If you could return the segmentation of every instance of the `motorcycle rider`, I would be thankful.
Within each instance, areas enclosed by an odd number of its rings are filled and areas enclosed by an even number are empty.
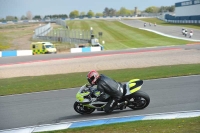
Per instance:
[[[105,106],[104,109],[106,113],[108,113],[112,112],[115,107],[117,106],[123,95],[123,89],[121,84],[110,78],[102,74],[100,76],[99,73],[97,71],[93,70],[87,74],[87,78],[90,84],[93,86],[93,85],[97,85],[97,90],[100,91],[100,96],[96,99],[94,100],[93,98],[93,101],[102,101],[106,100],[105,94],[111,95],[110,96],[110,98],[108,102]],[[120,107],[124,106],[122,105],[124,104],[120,104]]]

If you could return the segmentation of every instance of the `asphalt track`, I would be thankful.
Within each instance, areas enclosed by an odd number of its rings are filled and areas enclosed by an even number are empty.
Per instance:
[[[117,54],[142,52],[147,52],[163,50],[177,49],[190,50],[200,50],[200,45],[180,45],[176,46],[164,46],[148,48],[144,48],[130,49],[120,50],[110,51],[112,50],[98,52],[82,53],[70,53],[54,54],[29,56],[10,57],[6,57],[0,58],[0,66],[10,65],[17,64],[30,63],[35,62],[48,61],[52,60],[67,59],[77,58],[86,57],[94,56],[109,55]]]
[[[137,28],[141,28],[149,30],[155,31],[168,35],[181,38],[183,39],[187,39],[189,40],[191,39],[200,40],[200,30],[186,27],[174,26],[168,26],[160,25],[154,26],[152,23],[150,27],[149,24],[149,23],[139,20],[135,19],[131,20],[121,20],[121,22],[130,26]],[[182,29],[184,29],[182,28],[187,29],[188,33],[186,37],[182,34]],[[189,34],[190,30],[192,30],[194,34],[193,34],[192,38],[189,38]],[[144,22],[145,23],[147,24],[145,28],[144,26]]]
[[[93,119],[115,117],[133,115],[138,115],[155,113],[159,113],[181,111],[200,110],[200,96],[199,98],[200,90],[199,83],[200,79],[200,75],[195,75],[193,76],[179,77],[163,79],[149,80],[144,81],[144,86],[143,84],[142,90],[149,94],[151,99],[151,103],[146,109],[134,111],[130,109],[128,109],[121,111],[114,111],[112,114],[108,115],[103,112],[96,111],[90,115],[80,115],[76,113],[73,109],[73,104],[75,101],[75,96],[79,88],[66,89],[57,91],[53,91],[37,93],[26,94],[18,95],[4,96],[0,97],[0,130],[7,129],[22,127],[37,125],[46,124],[50,124],[62,122],[68,122],[72,121]]]

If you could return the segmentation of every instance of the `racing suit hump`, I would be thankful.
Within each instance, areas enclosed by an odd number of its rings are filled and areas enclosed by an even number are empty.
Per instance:
[[[104,99],[105,97],[105,93],[109,95],[114,98],[114,99],[119,101],[122,98],[123,94],[123,90],[121,89],[121,85],[119,83],[112,79],[102,74],[101,73],[100,77],[97,82],[97,88],[100,92],[101,94],[98,98],[98,100],[102,100],[102,101],[106,99]]]

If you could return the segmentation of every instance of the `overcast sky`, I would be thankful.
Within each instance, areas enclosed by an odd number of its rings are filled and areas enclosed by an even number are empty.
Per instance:
[[[0,0],[0,18],[4,18],[7,16],[14,16],[21,17],[22,15],[26,15],[26,11],[31,11],[32,15],[46,15],[61,14],[65,14],[69,15],[70,12],[74,10],[78,10],[80,12],[84,11],[86,13],[90,10],[91,10],[95,13],[99,12],[101,13],[104,11],[105,7],[112,8],[118,10],[122,7],[126,7],[125,8],[133,11],[134,7],[138,7],[139,10],[145,10],[147,7],[152,6],[169,6],[174,5],[178,2],[184,1],[186,0]]]

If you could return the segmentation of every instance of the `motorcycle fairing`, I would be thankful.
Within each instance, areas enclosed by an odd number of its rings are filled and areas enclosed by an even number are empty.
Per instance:
[[[137,79],[133,79],[131,80],[125,85],[127,85],[126,89],[127,87],[127,91],[126,95],[129,94],[131,94],[141,89],[143,82],[143,80]]]
[[[94,92],[94,94],[96,97],[100,96],[100,90],[99,92],[98,90]]]
[[[85,106],[95,108],[103,108],[107,103],[108,102],[104,102],[96,101],[98,102],[93,102],[89,104],[83,106]]]
[[[78,102],[89,102],[89,100],[84,98],[84,96],[90,95],[89,94],[89,92],[82,93],[78,92],[76,95],[76,98]]]
[[[83,86],[82,86],[76,95],[77,102],[89,102],[89,100],[84,98],[84,96],[86,96],[90,94],[91,93],[87,91],[87,89],[86,84]]]

